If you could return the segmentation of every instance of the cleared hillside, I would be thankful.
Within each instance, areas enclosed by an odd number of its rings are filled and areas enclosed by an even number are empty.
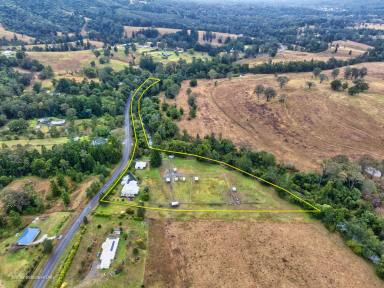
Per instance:
[[[367,154],[380,159],[384,157],[384,120],[382,116],[384,112],[384,75],[383,71],[384,63],[368,63],[360,65],[368,68],[368,75],[366,79],[371,88],[368,93],[364,93],[357,96],[350,96],[345,92],[335,92],[330,89],[330,82],[326,81],[320,84],[318,79],[313,79],[311,73],[287,74],[290,80],[285,88],[280,89],[274,75],[249,75],[237,78],[218,80],[216,87],[214,81],[204,80],[198,81],[198,87],[191,89],[196,96],[198,110],[196,119],[188,120],[188,113],[184,113],[183,119],[178,123],[181,130],[185,129],[193,136],[199,135],[203,136],[213,133],[230,139],[239,146],[248,146],[256,149],[272,152],[281,162],[292,163],[298,168],[307,170],[319,168],[322,160],[336,155],[343,154],[355,158]],[[267,102],[262,95],[258,98],[254,92],[255,87],[260,84],[274,88],[278,94],[271,102]],[[181,92],[176,98],[176,104],[188,112],[187,96],[186,91],[189,85],[186,81],[182,86]],[[306,81],[312,81],[316,83],[315,87],[311,89],[306,88]],[[286,95],[287,100],[285,104],[280,103],[278,99],[282,95]]]
[[[8,40],[13,40],[15,36],[16,36],[18,40],[23,41],[28,43],[32,43],[35,39],[34,38],[27,35],[25,35],[13,32],[8,30],[0,23],[0,38],[4,38],[3,37]]]

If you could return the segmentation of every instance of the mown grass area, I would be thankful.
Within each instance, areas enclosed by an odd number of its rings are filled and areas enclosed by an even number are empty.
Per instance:
[[[22,229],[16,234],[1,241],[0,244],[0,263],[6,263],[6,265],[0,265],[0,281],[7,287],[17,287],[18,283],[22,280],[29,266],[40,257],[43,256],[42,247],[41,243],[39,245],[16,249],[12,247],[20,236],[24,229]],[[58,235],[61,230],[69,218],[70,214],[69,212],[54,212],[30,224],[29,227],[38,227],[41,231],[36,240],[45,234],[49,236]]]
[[[146,222],[134,220],[134,216],[126,213],[126,211],[113,214],[106,212],[103,206],[99,206],[89,218],[89,222],[86,226],[86,231],[72,265],[66,277],[65,282],[69,287],[73,287],[81,282],[83,287],[139,287],[143,284],[143,280],[145,264],[147,236],[148,227]],[[101,252],[101,245],[112,231],[114,227],[122,230],[119,241],[116,256],[110,268],[105,270],[99,270],[95,267],[100,263],[96,253]]]
[[[11,147],[19,145],[29,145],[39,147],[37,146],[42,146],[51,147],[54,145],[63,144],[68,142],[70,138],[66,137],[57,137],[59,138],[54,138],[34,139],[22,139],[16,140],[0,141],[0,147],[2,144],[9,146],[7,147]]]
[[[110,200],[120,204],[101,205],[100,209],[107,214],[115,214],[124,213],[127,205],[140,203],[144,187],[149,187],[150,200],[143,203],[147,206],[165,208],[169,208],[171,200],[180,202],[180,208],[176,208],[172,211],[154,211],[148,210],[147,214],[152,217],[184,219],[197,218],[242,219],[275,219],[279,221],[287,221],[294,220],[305,221],[310,220],[310,215],[301,213],[257,213],[257,210],[297,210],[301,208],[279,197],[277,193],[273,188],[263,185],[255,179],[245,176],[240,173],[212,163],[198,161],[191,158],[179,158],[169,159],[164,159],[161,168],[140,170],[135,172],[139,180],[140,190],[139,196],[132,201],[120,198],[121,187],[120,183],[111,193]],[[166,183],[165,178],[166,172],[177,167],[177,173],[185,177],[187,181],[181,181]],[[238,213],[224,210],[256,210],[251,213]],[[197,210],[194,212],[177,212],[178,209],[188,209]],[[217,212],[198,212],[205,209],[214,210],[220,210]],[[237,192],[231,192],[232,187],[236,187]],[[194,181],[195,176],[199,177],[199,181]],[[239,199],[239,203],[236,203],[235,199]]]

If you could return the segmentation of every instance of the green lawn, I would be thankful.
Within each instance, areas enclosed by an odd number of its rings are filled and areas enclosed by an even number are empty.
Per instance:
[[[139,179],[141,190],[147,185],[150,189],[150,200],[147,205],[158,207],[167,207],[171,201],[179,201],[182,209],[191,209],[250,210],[296,210],[301,208],[280,198],[274,189],[240,173],[215,164],[184,158],[177,158],[173,159],[164,159],[162,166],[158,169],[147,169],[135,172]],[[177,167],[177,172],[186,178],[186,182],[178,181],[179,182],[166,183],[164,179],[166,172],[172,170]],[[120,186],[113,200],[121,201],[119,197]],[[234,199],[240,199],[240,205],[233,205],[237,203]],[[236,187],[237,192],[231,192],[232,187]],[[196,175],[200,180],[194,181]],[[138,203],[137,198],[134,202]]]
[[[281,213],[257,213],[257,210],[300,210],[301,208],[279,197],[277,193],[272,187],[266,186],[254,179],[243,175],[236,171],[211,163],[198,161],[192,158],[178,158],[172,159],[164,158],[161,168],[152,169],[148,168],[144,170],[134,172],[138,178],[141,191],[139,197],[131,201],[119,197],[122,187],[120,183],[111,194],[109,200],[122,204],[104,204],[98,208],[106,214],[115,215],[125,212],[128,204],[139,204],[142,191],[146,185],[150,190],[150,200],[144,205],[154,207],[169,207],[171,201],[180,201],[180,208],[170,211],[155,211],[147,210],[148,217],[161,218],[172,218],[183,220],[194,218],[215,219],[244,219],[286,221],[312,221],[310,214],[285,212]],[[164,179],[165,172],[177,167],[177,172],[186,177],[186,182],[179,182],[166,183]],[[182,211],[175,213],[179,209],[187,209],[196,211],[192,213]],[[236,210],[256,211],[251,213],[236,213]],[[220,210],[214,213],[196,210]],[[236,187],[238,192],[231,192],[231,187]],[[194,181],[194,176],[199,176],[199,182]],[[239,199],[240,205],[235,201]]]

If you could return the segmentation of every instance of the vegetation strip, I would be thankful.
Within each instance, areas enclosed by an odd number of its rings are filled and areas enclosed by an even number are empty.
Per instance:
[[[75,242],[68,254],[64,262],[59,271],[57,280],[53,287],[58,288],[62,287],[65,277],[70,267],[79,247],[82,239],[82,237],[85,231],[85,228],[83,228],[80,233],[79,239]]]
[[[140,85],[135,91],[132,97],[130,105],[130,110],[135,141],[131,156],[127,166],[107,191],[101,199],[100,202],[122,205],[137,208],[144,208],[148,210],[161,211],[188,212],[213,212],[250,213],[318,213],[322,211],[316,207],[287,189],[270,182],[264,179],[225,162],[198,155],[189,153],[174,151],[153,147],[149,143],[148,138],[141,115],[140,106],[141,100],[144,94],[152,87],[161,81],[161,79],[150,77]],[[186,156],[190,156],[210,161],[231,168],[271,186],[287,193],[297,200],[312,208],[313,209],[283,210],[243,210],[223,209],[219,210],[209,209],[177,209],[157,207],[148,206],[126,203],[122,203],[114,201],[106,200],[105,199],[117,185],[122,178],[128,171],[133,161],[138,144],[136,128],[134,124],[133,107],[133,103],[137,94],[145,85],[149,81],[154,81],[140,94],[138,101],[138,112],[140,123],[141,124],[146,142],[149,149],[172,154],[177,154]]]

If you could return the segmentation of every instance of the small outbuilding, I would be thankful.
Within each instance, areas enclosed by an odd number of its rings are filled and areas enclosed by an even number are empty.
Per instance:
[[[176,208],[179,207],[180,203],[178,201],[174,201],[170,203],[170,204],[172,208]]]
[[[146,168],[147,164],[147,162],[143,161],[137,161],[135,164],[135,169],[138,170],[142,170]]]
[[[237,192],[237,189],[234,185],[231,189],[232,192]]]
[[[50,124],[50,120],[47,118],[40,118],[39,120],[38,118],[38,123],[48,125]]]
[[[381,171],[373,167],[369,167],[371,166],[365,168],[365,172],[371,176],[376,178],[380,178],[382,175]]]
[[[198,182],[199,181],[199,177],[198,176],[194,176],[194,178],[193,178],[195,182]]]
[[[61,119],[59,120],[52,120],[49,125],[52,126],[61,126],[65,125],[66,121],[67,120]]]
[[[171,182],[171,178],[170,177],[166,177],[165,179],[166,183],[170,183]]]
[[[103,138],[96,138],[91,141],[91,145],[94,146],[102,145],[107,143],[107,139]]]

